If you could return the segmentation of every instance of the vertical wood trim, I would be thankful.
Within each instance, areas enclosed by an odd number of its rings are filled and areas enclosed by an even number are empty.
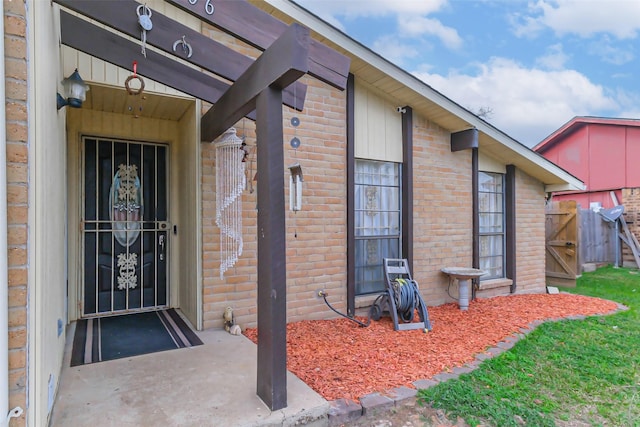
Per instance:
[[[284,168],[282,94],[281,90],[269,86],[258,96],[256,105],[257,115],[256,131],[257,137],[257,155],[261,160],[258,165],[258,225],[257,229],[258,249],[258,283],[257,298],[258,306],[257,315],[258,337],[257,360],[257,394],[272,411],[287,407],[286,360],[286,258],[285,241],[285,211],[283,182]]]
[[[402,185],[402,202],[401,206],[402,224],[402,256],[408,260],[410,271],[413,271],[413,178],[413,112],[411,107],[407,106],[403,108],[407,111],[402,114],[402,148],[403,152]]]
[[[355,79],[353,74],[349,74],[347,81],[346,96],[346,141],[347,193],[347,310],[348,314],[353,316],[355,312],[355,210],[355,119]]]
[[[480,252],[479,241],[479,196],[478,192],[479,188],[479,152],[478,148],[472,148],[472,231],[473,235],[472,242],[472,268],[480,268],[479,256]],[[473,279],[472,294],[472,300],[475,299],[476,289],[476,285],[479,281],[478,277],[477,279]]]
[[[516,167],[513,165],[506,165],[505,188],[505,224],[506,228],[505,259],[505,269],[506,277],[512,280],[511,293],[515,292],[517,287],[516,276],[516,181]]]

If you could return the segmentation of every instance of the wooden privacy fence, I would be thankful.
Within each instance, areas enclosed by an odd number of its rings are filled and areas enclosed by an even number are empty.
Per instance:
[[[616,257],[616,234],[615,223],[605,221],[600,214],[590,209],[578,209],[579,245],[578,249],[580,265],[587,263],[609,263],[614,264]],[[620,256],[619,262],[621,262],[621,251]]]
[[[589,209],[582,209],[573,201],[548,202],[546,209],[545,249],[546,283],[553,286],[575,286],[576,278],[581,274],[583,265],[587,263],[596,263],[615,264],[617,259],[618,265],[622,266],[625,260],[622,242],[633,252],[633,258],[627,261],[633,262],[640,267],[640,247],[635,236],[629,230],[623,216],[618,219],[618,230],[615,222],[607,222],[601,214]]]

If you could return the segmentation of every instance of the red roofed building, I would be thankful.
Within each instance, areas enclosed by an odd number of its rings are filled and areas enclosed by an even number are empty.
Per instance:
[[[591,117],[575,117],[532,149],[583,181],[587,188],[583,191],[554,193],[554,200],[575,200],[584,208],[589,208],[592,203],[600,203],[602,207],[608,208],[614,205],[609,192],[614,191],[620,204],[625,204],[633,193],[639,193],[640,181],[640,120]]]
[[[553,192],[553,201],[575,200],[582,209],[599,207],[608,208],[615,206],[616,202],[624,206],[625,222],[629,229],[636,237],[640,235],[640,162],[640,119],[631,119],[588,117],[575,117],[532,149],[584,182],[586,190],[571,192]],[[622,245],[623,261],[631,266],[640,265],[628,245]],[[634,239],[628,235],[630,242]]]

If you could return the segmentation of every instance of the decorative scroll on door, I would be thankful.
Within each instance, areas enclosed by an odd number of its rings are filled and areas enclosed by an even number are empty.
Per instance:
[[[123,246],[128,247],[138,238],[140,231],[140,222],[143,212],[143,201],[140,182],[137,171],[137,166],[120,164],[114,176],[110,192],[110,220],[113,221],[114,230],[114,236],[119,243]]]

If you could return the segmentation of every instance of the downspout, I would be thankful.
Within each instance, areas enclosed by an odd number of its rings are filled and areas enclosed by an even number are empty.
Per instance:
[[[0,108],[0,132],[2,136],[0,140],[0,277],[0,372],[3,372],[0,376],[0,427],[8,426],[11,418],[20,416],[24,410],[20,407],[15,407],[9,413],[9,387],[8,372],[9,368],[8,357],[9,344],[8,339],[8,232],[7,208],[6,149],[6,113],[5,108]],[[0,99],[5,100],[5,56],[4,43],[0,43]],[[4,2],[1,7],[0,34],[4,34]],[[7,414],[5,419],[3,414]]]

